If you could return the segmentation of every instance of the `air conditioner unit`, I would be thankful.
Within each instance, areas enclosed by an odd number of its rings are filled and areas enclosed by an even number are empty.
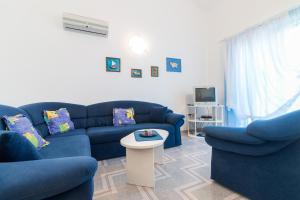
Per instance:
[[[106,22],[101,20],[85,17],[74,14],[68,13],[63,13],[63,28],[64,26],[65,30],[69,30],[73,31],[86,33],[104,37],[106,37],[108,36],[109,24]]]

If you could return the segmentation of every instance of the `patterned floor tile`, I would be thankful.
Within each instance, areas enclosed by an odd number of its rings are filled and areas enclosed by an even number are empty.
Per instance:
[[[94,200],[201,200],[245,200],[247,199],[219,185],[210,179],[210,169],[211,149],[205,142],[203,138],[191,138],[183,135],[183,146],[173,148],[165,150],[164,159],[164,164],[155,166],[156,185],[155,189],[126,184],[126,161],[125,157],[118,158],[102,161],[99,162],[99,169],[95,176],[94,181],[95,189],[94,196]]]

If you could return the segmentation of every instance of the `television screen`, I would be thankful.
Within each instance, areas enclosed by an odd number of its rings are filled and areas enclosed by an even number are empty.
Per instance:
[[[214,87],[209,87],[211,88],[195,88],[195,101],[196,103],[203,102],[216,102],[216,94],[215,94],[216,92]]]

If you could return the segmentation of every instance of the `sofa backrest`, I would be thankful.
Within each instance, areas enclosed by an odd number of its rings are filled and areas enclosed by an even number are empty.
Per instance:
[[[27,113],[20,109],[14,107],[2,105],[0,105],[0,130],[6,130],[6,126],[3,121],[2,119],[1,121],[2,116],[6,116],[5,115],[9,116],[13,116],[18,114],[22,114],[26,116],[27,117],[28,117]]]
[[[71,119],[74,123],[76,129],[82,128],[86,128],[87,116],[87,111],[86,106],[74,104],[67,103],[51,102],[44,102],[42,103],[38,103],[21,106],[20,109],[24,110],[28,115],[32,121],[32,122],[34,126],[39,132],[42,136],[45,136],[49,134],[48,128],[44,120],[43,115],[43,111],[46,110],[57,110],[61,108],[65,108],[69,111]]]
[[[87,107],[88,120],[87,121],[87,127],[109,126],[113,126],[113,109],[116,108],[133,108],[135,112],[135,116],[134,117],[136,121],[136,123],[141,123],[150,122],[150,112],[153,107],[162,107],[162,105],[152,103],[137,101],[110,101],[112,102],[107,102],[95,104],[88,106]]]
[[[75,104],[55,102],[46,102],[30,104],[26,105],[16,108],[8,106],[0,105],[0,117],[4,115],[12,116],[18,114],[23,114],[29,118],[32,121],[33,125],[39,132],[43,137],[49,135],[48,128],[44,120],[43,115],[43,110],[57,110],[61,108],[65,108],[69,111],[71,119],[74,123],[76,129],[94,127],[109,126],[113,126],[113,108],[133,108],[135,112],[135,117],[136,123],[144,123],[151,122],[150,115],[150,111],[155,107],[163,107],[162,105],[153,103],[137,101],[110,101],[112,102],[107,102],[95,104],[87,106]],[[5,126],[2,120],[0,123],[0,130],[5,130]]]

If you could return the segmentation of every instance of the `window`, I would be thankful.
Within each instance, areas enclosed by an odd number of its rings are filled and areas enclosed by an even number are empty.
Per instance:
[[[231,115],[239,125],[245,125],[253,120],[271,118],[295,110],[300,109],[300,23],[300,8],[289,12],[279,17],[238,35],[226,41],[227,48],[226,77],[226,102],[227,106],[231,111]]]
[[[287,60],[288,65],[287,66],[288,70],[287,71],[291,73],[289,77],[294,77],[294,79],[291,79],[286,87],[289,94],[288,95],[290,96],[300,90],[299,80],[300,78],[300,24],[296,24],[286,29],[284,36],[285,47]],[[293,104],[288,111],[292,111],[300,109],[300,98],[297,98]],[[289,87],[289,85],[298,85],[299,87]]]

